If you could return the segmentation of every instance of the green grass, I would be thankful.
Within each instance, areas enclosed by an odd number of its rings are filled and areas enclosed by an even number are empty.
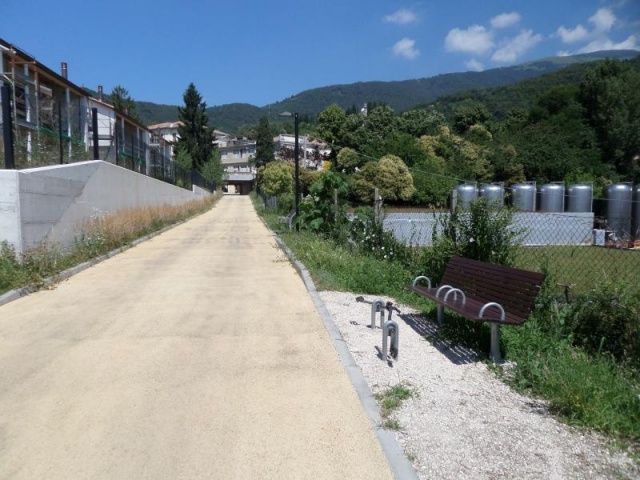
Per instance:
[[[522,247],[517,250],[516,257],[516,265],[520,268],[539,271],[544,265],[557,283],[575,285],[571,290],[571,293],[581,293],[586,292],[599,283],[605,278],[619,280],[623,280],[640,285],[640,251],[590,246],[548,246],[546,247]]]
[[[616,362],[607,355],[591,355],[571,344],[571,339],[561,334],[562,316],[548,309],[537,313],[523,327],[503,327],[501,347],[506,360],[512,362],[517,366],[503,378],[519,391],[548,401],[553,412],[570,424],[599,431],[631,447],[633,452],[640,452],[640,373]],[[403,289],[417,272],[398,264],[373,258],[360,251],[303,231],[298,234],[285,232],[281,237],[299,260],[308,268],[318,288],[389,296],[400,302],[413,306],[431,315],[435,305]],[[558,270],[573,271],[570,277],[583,288],[588,287],[581,277],[585,268],[597,275],[599,267],[594,261],[594,256],[606,254],[612,271],[628,272],[639,267],[640,252],[611,250],[598,247],[548,247],[543,250],[550,264]],[[452,315],[446,317],[444,326],[435,334],[439,339],[473,348],[480,352],[489,352],[489,328],[485,325],[477,325]],[[520,266],[538,270],[540,266],[540,249],[527,249],[519,255]],[[393,408],[397,396],[389,393],[389,407]],[[389,427],[400,427],[391,420]],[[495,371],[502,373],[500,366]]]
[[[401,426],[397,419],[392,417],[393,412],[400,408],[404,401],[416,395],[415,391],[407,384],[403,382],[398,383],[398,384],[391,386],[376,394],[374,396],[381,406],[381,416],[383,420],[382,425],[384,428],[392,430],[400,430]]]

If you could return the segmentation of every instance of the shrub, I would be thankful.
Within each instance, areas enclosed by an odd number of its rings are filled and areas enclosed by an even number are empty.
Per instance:
[[[588,294],[578,296],[571,306],[567,321],[567,326],[575,343],[591,353],[607,352],[619,361],[630,363],[640,368],[640,292],[625,284],[606,281],[593,288]]]
[[[305,201],[300,204],[300,223],[302,227],[318,233],[335,233],[339,230],[339,226],[346,222],[345,207],[344,200],[348,192],[348,188],[347,184],[341,176],[331,171],[323,171],[320,174],[317,182],[311,185],[309,189],[309,196]],[[334,199],[334,191],[338,193],[338,202],[337,211]]]
[[[392,232],[383,230],[383,223],[376,220],[373,208],[368,207],[356,210],[356,215],[351,224],[349,235],[349,241],[351,245],[363,252],[363,253],[385,261],[398,261],[406,266],[410,266],[412,262],[412,250],[396,239]]]
[[[513,227],[513,217],[514,211],[510,209],[497,209],[490,207],[485,199],[480,199],[471,203],[469,209],[457,208],[455,212],[448,216],[444,215],[437,216],[437,226],[434,230],[432,247],[426,251],[423,265],[425,270],[435,281],[439,281],[443,274],[446,265],[452,256],[457,256],[504,265],[513,265],[518,242],[523,232]]]

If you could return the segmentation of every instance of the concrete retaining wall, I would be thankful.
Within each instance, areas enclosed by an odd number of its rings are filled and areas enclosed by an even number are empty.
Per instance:
[[[82,221],[93,216],[116,212],[121,209],[160,205],[177,205],[209,195],[206,191],[195,187],[192,192],[102,161],[89,161],[72,164],[21,170],[0,170],[0,241],[7,241],[19,254],[46,241],[64,247],[72,245]]]

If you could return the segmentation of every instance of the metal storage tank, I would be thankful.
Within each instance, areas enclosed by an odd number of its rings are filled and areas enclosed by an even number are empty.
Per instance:
[[[529,183],[524,183],[513,185],[513,206],[517,209],[523,211],[535,211],[536,203],[536,185],[534,181]]]
[[[640,184],[636,184],[633,190],[632,203],[633,203],[632,208],[633,217],[632,218],[632,231],[634,240],[640,240]]]
[[[468,208],[472,202],[478,198],[478,190],[475,184],[463,184],[455,187],[457,194],[457,203],[460,207],[464,208]]]
[[[590,184],[575,184],[569,186],[566,191],[567,195],[567,212],[578,213],[586,212],[587,213],[592,211],[593,197],[593,186]]]
[[[480,192],[480,196],[486,199],[488,204],[495,207],[500,208],[504,207],[504,202],[505,190],[503,184],[493,183],[495,184],[485,184],[481,187]]]
[[[556,182],[540,186],[539,189],[540,199],[539,208],[541,212],[564,212],[564,193],[565,189],[563,183]]]
[[[631,184],[617,184],[608,186],[606,190],[607,202],[607,214],[606,218],[609,230],[615,233],[616,236],[621,239],[626,239],[630,238],[631,230],[631,219],[632,191],[633,189]]]

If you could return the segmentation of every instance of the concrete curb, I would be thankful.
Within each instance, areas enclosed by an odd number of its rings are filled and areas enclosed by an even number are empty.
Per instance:
[[[406,457],[393,432],[381,428],[382,421],[378,406],[368,385],[359,367],[354,360],[339,330],[336,326],[318,293],[307,269],[294,255],[283,242],[276,233],[272,231],[275,240],[278,245],[287,256],[298,272],[311,296],[317,310],[320,315],[349,378],[356,391],[366,413],[375,429],[376,435],[391,468],[393,474],[396,479],[418,480],[418,475]]]

